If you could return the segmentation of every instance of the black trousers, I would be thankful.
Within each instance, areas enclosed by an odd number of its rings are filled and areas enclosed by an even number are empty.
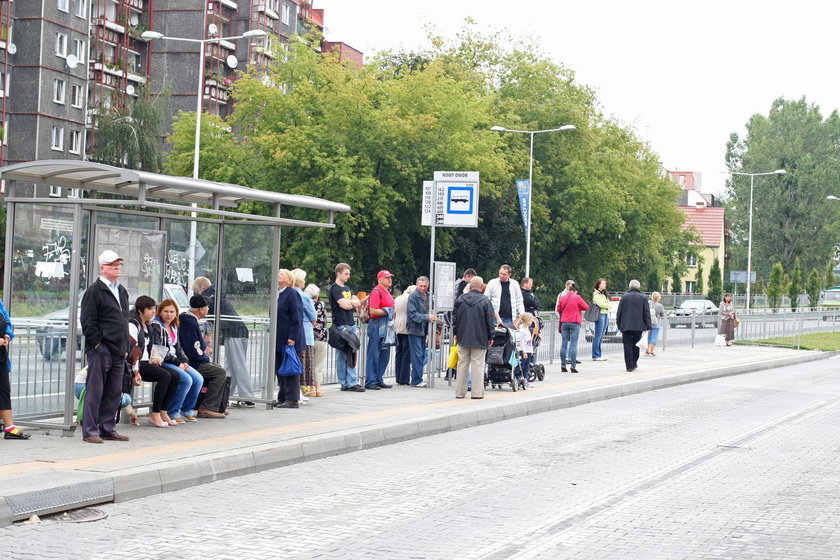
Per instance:
[[[397,341],[395,369],[396,382],[406,384],[410,383],[410,374],[411,358],[408,341],[408,334],[397,334]]]
[[[119,407],[126,365],[124,357],[112,354],[105,344],[101,344],[97,347],[87,352],[88,374],[86,385],[82,423],[83,436],[90,436],[109,435],[116,432],[116,414]]]
[[[180,382],[180,374],[170,369],[155,365],[147,361],[140,361],[139,368],[140,375],[143,381],[155,383],[151,412],[158,413],[162,410],[168,410]]]
[[[277,402],[280,403],[287,401],[298,402],[300,399],[300,375],[281,376],[277,375],[278,385],[278,391]],[[279,369],[282,364],[284,356],[284,352],[275,352],[275,372]],[[298,356],[303,363],[303,353],[298,351]]]
[[[622,338],[625,364],[628,371],[636,368],[640,353],[640,348],[635,344],[640,341],[643,331],[622,331]]]
[[[10,374],[8,367],[7,354],[4,347],[0,354],[0,410],[11,410],[11,397]]]

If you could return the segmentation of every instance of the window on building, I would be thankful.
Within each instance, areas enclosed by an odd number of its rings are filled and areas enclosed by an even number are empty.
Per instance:
[[[687,266],[696,268],[697,266],[698,261],[697,260],[697,256],[692,254],[688,254],[686,257],[686,262]]]
[[[288,25],[290,24],[291,16],[291,6],[288,4],[283,4],[282,6],[281,19],[283,24]]]
[[[5,97],[8,88],[6,86],[6,76],[7,76],[5,72],[0,71],[0,98]]]
[[[65,12],[69,12],[69,0],[57,0],[57,4],[58,10]]]
[[[51,149],[58,151],[63,151],[63,145],[64,131],[63,127],[52,127],[52,140]]]
[[[76,4],[75,15],[81,18],[86,18],[86,5],[89,0],[76,0]]]
[[[86,42],[82,40],[78,39],[73,39],[73,48],[72,52],[77,58],[80,63],[85,63],[85,46]]]
[[[70,141],[69,152],[75,154],[80,154],[81,152],[82,135],[81,131],[74,131],[76,130],[70,132]]]
[[[66,103],[65,102],[65,81],[57,78],[54,82],[54,102],[62,104]]]
[[[685,284],[685,293],[689,293],[690,294],[695,293],[696,285],[696,281],[686,281]]]
[[[78,108],[82,108],[84,103],[84,98],[83,87],[79,85],[72,85],[71,90],[71,103],[72,107]]]
[[[56,37],[55,50],[56,55],[60,57],[67,57],[67,38],[66,34],[62,33],[56,33]]]

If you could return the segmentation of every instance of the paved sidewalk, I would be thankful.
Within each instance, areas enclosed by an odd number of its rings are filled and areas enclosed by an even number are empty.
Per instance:
[[[686,383],[822,359],[835,354],[751,346],[707,347],[690,349],[677,348],[659,352],[655,358],[641,357],[639,371],[627,374],[620,356],[611,354],[606,362],[594,362],[583,356],[579,374],[561,373],[559,364],[546,365],[546,380],[525,391],[487,389],[484,400],[454,399],[454,388],[441,378],[435,379],[435,387],[423,389],[402,386],[363,393],[340,392],[337,386],[326,386],[324,398],[313,398],[298,410],[252,409],[233,409],[225,420],[204,419],[164,430],[149,426],[141,416],[141,426],[120,425],[120,430],[132,440],[95,445],[83,443],[78,429],[74,437],[62,437],[60,431],[33,430],[29,441],[3,441],[0,457],[0,527],[36,514],[41,515],[109,501],[123,501],[253,472],[517,417]]]

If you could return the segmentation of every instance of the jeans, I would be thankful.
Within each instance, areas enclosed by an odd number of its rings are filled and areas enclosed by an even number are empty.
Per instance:
[[[397,334],[397,342],[395,362],[395,370],[396,382],[399,384],[408,384],[410,381],[410,368],[411,362],[408,338],[408,334]]]
[[[336,351],[336,370],[338,381],[342,387],[350,387],[358,385],[358,376],[355,367],[348,366],[346,356],[343,351]],[[351,329],[353,333],[358,333],[358,328],[354,325],[345,325],[340,327],[342,330],[347,329]]]
[[[594,326],[594,334],[592,344],[592,358],[600,358],[602,354],[601,346],[604,335],[608,325],[608,313],[601,313],[598,320]]]
[[[379,321],[384,319],[377,320],[371,319],[368,324],[367,331],[368,341],[366,355],[365,386],[367,387],[380,385],[384,383],[383,377],[390,359],[390,347],[385,347],[381,345],[381,341],[379,337]]]
[[[197,399],[203,385],[204,380],[200,373],[190,366],[186,371],[171,363],[164,362],[163,366],[180,374],[180,380],[175,394],[168,409],[168,413],[172,419],[182,416],[190,416],[196,414],[195,407]]]
[[[653,345],[657,344],[661,326],[657,325],[652,327],[648,337],[648,341],[649,345]]]
[[[427,362],[427,353],[425,345],[425,336],[408,335],[408,341],[411,358],[411,376],[410,385],[420,385],[423,381],[423,371],[424,367]]]
[[[568,361],[573,369],[576,365],[578,340],[581,324],[570,322],[562,322],[561,327],[562,342],[561,345],[561,366],[565,367]]]

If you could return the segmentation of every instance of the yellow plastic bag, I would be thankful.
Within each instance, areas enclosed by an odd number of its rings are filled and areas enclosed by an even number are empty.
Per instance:
[[[452,369],[456,369],[458,365],[458,348],[457,344],[453,344],[450,349],[450,351],[447,363],[447,368]]]

